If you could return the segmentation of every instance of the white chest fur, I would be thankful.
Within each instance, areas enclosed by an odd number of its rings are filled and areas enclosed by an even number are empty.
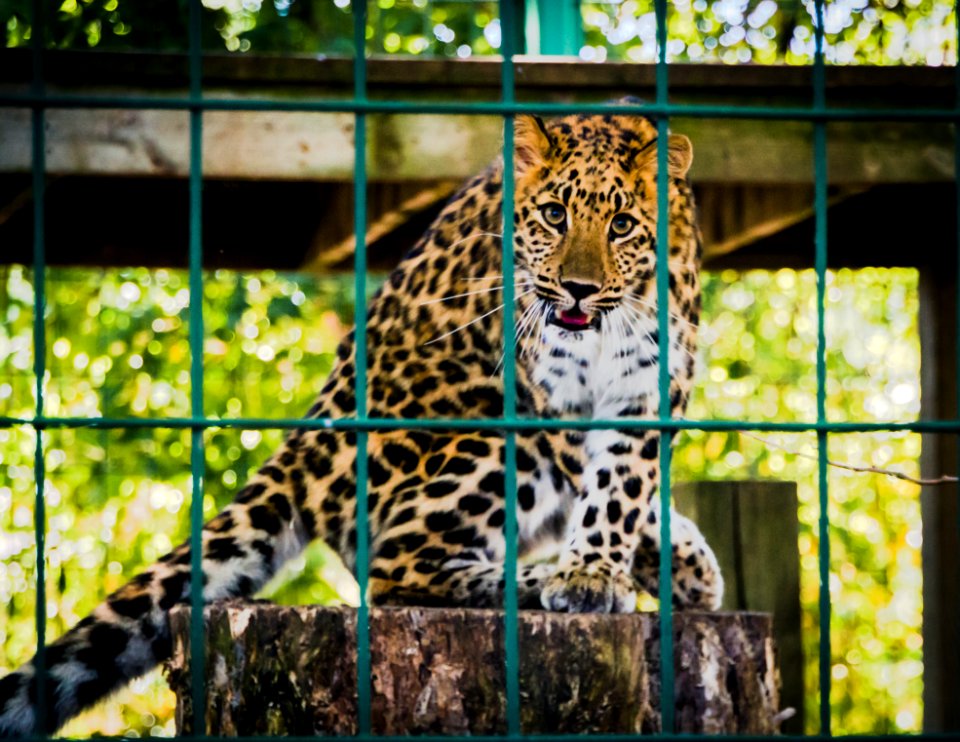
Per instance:
[[[551,406],[559,412],[588,417],[601,418],[621,416],[624,410],[640,403],[648,410],[656,411],[659,399],[659,350],[657,342],[657,324],[654,318],[632,318],[628,320],[614,310],[604,316],[599,330],[571,331],[552,324],[544,327],[541,351],[534,364],[533,381],[548,393]],[[671,328],[671,345],[669,361],[672,375],[686,363],[686,351],[679,344],[675,329]]]

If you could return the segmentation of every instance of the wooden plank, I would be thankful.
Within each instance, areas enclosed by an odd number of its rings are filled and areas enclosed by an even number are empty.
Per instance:
[[[352,179],[353,117],[349,114],[214,111],[204,116],[204,175],[208,177],[341,181]],[[184,111],[55,109],[48,112],[48,170],[51,174],[186,177],[189,167],[188,117]],[[479,171],[498,154],[502,136],[501,119],[488,116],[402,114],[369,117],[368,176],[371,181],[463,179]],[[691,178],[701,183],[810,184],[813,178],[810,125],[804,123],[732,120],[712,121],[686,119],[674,121],[673,128],[686,134],[694,141],[695,152]],[[831,124],[828,149],[832,184],[946,182],[953,179],[953,137],[949,127],[926,124]],[[29,112],[23,109],[0,109],[0,172],[28,172],[31,160]]]
[[[45,78],[50,85],[87,88],[103,85],[149,86],[164,89],[188,87],[188,56],[176,53],[47,50],[44,60]],[[203,58],[203,80],[207,88],[282,88],[322,86],[337,89],[348,95],[352,90],[352,63],[351,59],[313,55],[207,54]],[[398,57],[374,57],[368,60],[368,82],[371,92],[385,92],[394,96],[408,94],[415,88],[434,97],[459,99],[485,89],[488,98],[498,99],[501,76],[498,56],[463,60]],[[828,66],[826,72],[828,102],[849,105],[871,100],[877,105],[902,105],[912,103],[949,107],[954,101],[954,77],[951,67],[908,67]],[[586,63],[573,60],[520,55],[515,57],[517,90],[534,95],[554,92],[566,97],[573,93],[599,99],[626,92],[649,97],[655,88],[655,66],[625,62]],[[690,94],[750,96],[769,102],[789,98],[806,104],[810,101],[812,86],[811,66],[688,64],[670,64],[670,91],[680,99]],[[0,85],[28,87],[31,77],[31,51],[25,49],[0,49]]]
[[[923,695],[923,731],[930,734],[960,730],[960,652],[956,638],[957,628],[960,624],[960,601],[957,588],[960,583],[960,521],[958,485],[921,488],[923,591],[923,654],[924,672]],[[958,299],[956,249],[944,249],[920,270],[920,328],[921,356],[921,418],[927,420],[956,418],[958,390],[956,386],[957,340],[956,303]],[[945,473],[956,474],[960,465],[960,448],[957,436],[925,434],[922,439],[921,476],[935,478]]]
[[[712,261],[761,241],[813,217],[814,213],[812,191],[805,186],[789,185],[760,186],[731,184],[723,187],[697,187],[705,261]],[[841,188],[827,200],[829,208],[854,196],[864,193],[866,189],[861,187]]]
[[[798,505],[796,484],[791,482],[759,481],[726,482],[706,481],[677,484],[674,489],[675,502],[678,510],[695,521],[714,550],[725,578],[724,610],[759,610],[772,612],[782,681],[782,706],[796,709],[796,715],[784,723],[783,732],[801,734],[803,730],[804,689],[801,626],[798,538],[799,534]]]
[[[254,112],[210,112],[205,117],[205,176],[214,177],[339,180],[351,176],[352,120],[351,115]],[[165,176],[186,174],[187,154],[186,113],[175,111],[51,111],[48,164],[52,173]],[[499,117],[406,116],[371,117],[368,161],[372,180],[466,178],[498,153],[501,137]],[[804,122],[676,120],[673,128],[689,135],[697,147],[692,176],[701,182],[808,183],[812,181],[811,126]],[[864,183],[948,181],[953,177],[952,135],[947,125],[868,123],[837,123],[829,126],[830,177],[833,183]],[[210,54],[203,59],[205,96],[327,100],[348,97],[352,90],[351,60],[325,57]],[[76,94],[186,95],[188,65],[185,54],[50,51],[43,61],[48,88]],[[499,100],[500,62],[498,58],[450,59],[373,58],[368,66],[370,96],[420,101]],[[675,101],[740,105],[809,104],[812,75],[808,67],[671,64],[671,97]],[[649,99],[654,94],[654,67],[630,63],[591,64],[555,58],[517,57],[516,72],[519,99],[546,101],[593,101],[614,99],[628,93]],[[921,67],[829,67],[826,71],[828,102],[845,105],[946,107],[954,104],[951,70]],[[29,111],[0,108],[0,173],[29,170]],[[0,49],[0,92],[26,92],[30,79],[29,49]]]

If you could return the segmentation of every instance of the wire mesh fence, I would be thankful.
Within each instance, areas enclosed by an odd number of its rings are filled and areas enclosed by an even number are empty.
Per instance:
[[[366,451],[370,432],[425,429],[501,431],[505,440],[505,652],[507,737],[521,737],[517,600],[517,432],[531,430],[659,430],[664,440],[659,448],[661,472],[671,471],[672,437],[682,430],[808,432],[817,435],[819,493],[819,735],[831,736],[830,537],[827,443],[830,433],[905,431],[960,434],[960,408],[955,418],[904,423],[833,422],[827,419],[825,308],[828,191],[827,124],[832,121],[908,121],[956,123],[960,118],[960,71],[957,75],[957,104],[950,109],[836,107],[827,105],[823,27],[825,0],[812,2],[815,49],[810,106],[746,106],[670,103],[667,53],[666,0],[655,2],[657,25],[656,98],[651,103],[581,104],[534,103],[517,100],[513,57],[517,23],[515,2],[500,1],[502,39],[501,98],[496,102],[377,100],[367,96],[366,57],[360,52],[353,57],[353,96],[348,100],[213,99],[204,97],[200,0],[189,2],[189,94],[185,97],[136,97],[47,93],[44,77],[44,22],[48,9],[42,0],[33,0],[33,71],[30,92],[0,95],[0,106],[31,108],[34,209],[34,345],[35,413],[32,418],[0,417],[0,426],[31,428],[36,431],[34,528],[37,552],[36,583],[39,596],[47,582],[43,557],[46,537],[44,431],[56,428],[176,428],[190,430],[191,454],[191,637],[195,736],[203,737],[205,699],[201,532],[205,468],[204,433],[208,428],[323,428],[357,433],[357,579],[359,584],[357,689],[359,737],[371,737],[371,703],[369,609],[366,593],[370,555]],[[367,414],[367,310],[363,301],[355,301],[356,348],[356,411],[354,417],[334,419],[209,418],[204,411],[204,393],[202,288],[203,124],[205,112],[219,110],[345,112],[355,116],[354,185],[354,296],[367,296],[367,252],[365,242],[367,211],[367,116],[376,113],[452,113],[503,116],[503,299],[505,316],[511,316],[514,305],[514,116],[523,113],[640,113],[655,120],[658,133],[657,296],[669,295],[669,245],[667,141],[670,117],[731,118],[807,121],[813,129],[816,303],[817,317],[816,420],[812,423],[673,419],[670,411],[669,316],[667,302],[657,302],[660,407],[654,420],[595,419],[567,420],[523,418],[517,414],[515,324],[504,321],[504,409],[500,419],[380,419]],[[46,372],[45,279],[46,111],[51,108],[177,109],[189,112],[190,141],[189,326],[191,397],[189,418],[73,418],[47,415],[44,397]],[[659,579],[662,735],[669,738],[675,729],[673,619],[670,558],[661,558]],[[36,600],[36,707],[40,738],[48,704],[45,662],[46,602]],[[670,476],[661,480],[661,548],[671,548]],[[364,50],[367,29],[366,2],[353,3],[353,49]],[[956,147],[956,172],[960,172],[960,146]],[[617,736],[591,735],[598,740]]]

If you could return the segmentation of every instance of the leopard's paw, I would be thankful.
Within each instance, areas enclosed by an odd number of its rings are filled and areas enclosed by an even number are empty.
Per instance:
[[[720,610],[724,593],[724,582],[713,551],[704,542],[695,552],[674,561],[682,566],[675,568],[673,597],[675,605],[679,608],[701,610]]]
[[[581,565],[566,569],[560,569],[546,584],[541,594],[541,603],[547,610],[576,613],[627,613],[636,611],[637,598],[636,585],[631,576],[618,568],[612,569],[607,565]]]

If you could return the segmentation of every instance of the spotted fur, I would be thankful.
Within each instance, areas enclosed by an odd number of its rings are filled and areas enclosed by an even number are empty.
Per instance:
[[[548,123],[523,115],[516,120],[516,193],[514,218],[517,289],[517,394],[519,414],[556,418],[651,418],[658,410],[659,349],[656,316],[656,128],[642,116],[571,116]],[[500,239],[502,166],[496,164],[464,185],[391,276],[369,307],[369,412],[383,418],[484,418],[503,414]],[[520,604],[562,611],[633,611],[638,589],[656,592],[659,562],[659,435],[654,431],[528,431],[517,436]],[[503,597],[504,441],[498,432],[411,431],[369,434],[370,600],[374,603],[497,606]],[[356,437],[353,432],[295,429],[235,499],[202,529],[205,601],[251,595],[311,539],[322,538],[354,566]],[[191,549],[184,544],[134,578],[47,649],[49,714],[42,725],[52,733],[73,715],[170,656],[168,611],[189,598]],[[699,304],[699,240],[686,173],[692,156],[688,139],[669,136],[670,408],[679,417],[690,392]],[[673,597],[677,607],[718,607],[723,585],[714,556],[690,520],[674,515]],[[354,333],[339,345],[336,365],[308,416],[343,419],[356,413]],[[27,734],[34,725],[33,665],[29,664],[0,680],[0,735]]]

